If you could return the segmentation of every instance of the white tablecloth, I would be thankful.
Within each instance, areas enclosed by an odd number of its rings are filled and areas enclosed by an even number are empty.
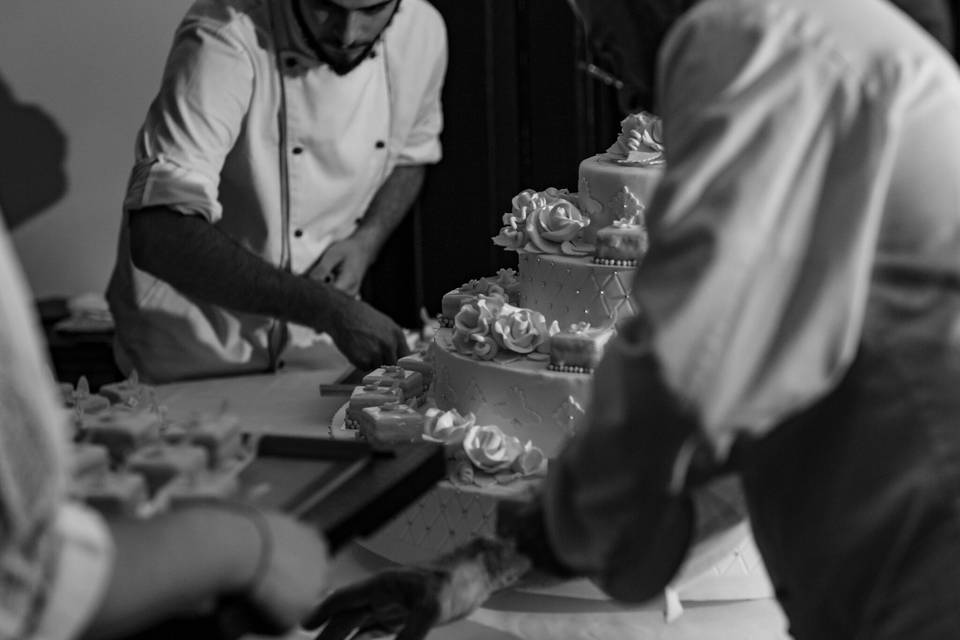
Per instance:
[[[775,640],[788,638],[785,620],[778,605],[771,599],[739,601],[684,602],[684,615],[671,623],[664,622],[662,602],[651,602],[642,606],[625,606],[607,601],[512,591],[497,595],[467,619],[435,630],[429,636],[430,640],[544,640],[548,639],[587,640]],[[326,438],[333,413],[345,402],[343,397],[320,395],[319,385],[334,382],[346,372],[342,364],[324,370],[307,370],[292,366],[277,374],[226,378],[158,386],[158,398],[171,416],[184,416],[197,411],[219,411],[223,406],[240,417],[245,430],[275,433],[309,434]],[[332,566],[331,584],[336,586],[367,576],[391,563],[356,545],[352,545],[338,555]],[[311,634],[300,632],[294,638],[312,638]]]

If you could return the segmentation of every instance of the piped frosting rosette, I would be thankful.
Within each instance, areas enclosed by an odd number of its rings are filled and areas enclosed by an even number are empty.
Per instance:
[[[496,294],[488,296],[482,294],[463,304],[455,317],[453,331],[452,344],[458,352],[485,360],[492,360],[499,351],[499,347],[492,337],[492,326],[500,316],[503,306],[507,306],[502,295]]]
[[[422,438],[427,441],[443,444],[454,464],[452,475],[455,481],[471,484],[482,484],[478,471],[495,478],[498,483],[506,483],[518,478],[538,477],[545,474],[548,462],[544,452],[529,441],[523,445],[518,438],[505,434],[499,427],[491,425],[479,426],[475,424],[475,416],[471,412],[464,416],[454,409],[446,411],[431,407],[425,414],[427,418]]]
[[[457,288],[446,293],[441,300],[441,326],[452,326],[455,317],[463,304],[471,301],[480,295],[502,294],[507,301],[515,303],[519,300],[520,282],[515,269],[500,269],[495,276],[490,276],[478,279],[472,279]]]
[[[548,354],[548,338],[559,331],[557,324],[547,325],[544,315],[538,311],[514,306],[507,303],[501,294],[480,295],[475,299],[464,303],[454,319],[452,345],[460,353],[484,360],[491,360],[501,352],[505,352],[538,358],[537,354]]]
[[[496,245],[509,249],[533,253],[579,256],[589,255],[593,248],[579,240],[582,232],[590,224],[590,211],[584,211],[578,195],[567,191],[551,188],[541,192],[527,189],[513,198],[511,211],[503,215],[503,227],[493,241]]]
[[[647,111],[629,115],[621,121],[621,131],[616,142],[607,150],[607,154],[620,164],[650,167],[663,165],[665,162],[662,138],[662,120]]]
[[[467,295],[492,295],[498,293],[503,294],[509,301],[517,298],[520,284],[515,269],[500,269],[495,277],[493,276],[470,280],[459,287],[458,292]]]
[[[424,426],[423,439],[430,442],[444,444],[450,453],[461,447],[468,430],[474,426],[476,421],[473,412],[463,416],[455,409],[444,411],[431,406],[425,413],[427,419]]]
[[[496,482],[505,484],[520,478],[543,477],[546,473],[548,462],[544,452],[530,442],[522,444],[519,438],[504,433],[497,425],[475,425],[468,430],[463,442],[463,452],[467,458],[459,460],[455,473],[455,480],[467,483],[482,484],[482,476],[475,474],[478,470],[489,476],[493,476]]]

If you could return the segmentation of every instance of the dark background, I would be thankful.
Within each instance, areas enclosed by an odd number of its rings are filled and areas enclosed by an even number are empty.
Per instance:
[[[502,214],[510,209],[512,197],[524,189],[567,188],[576,192],[579,161],[605,149],[617,138],[620,118],[614,91],[577,68],[586,55],[583,36],[569,9],[561,1],[525,0],[431,0],[446,19],[449,43],[449,65],[443,95],[445,117],[443,161],[431,168],[419,203],[387,244],[364,285],[363,296],[407,327],[419,326],[419,310],[424,307],[431,316],[438,313],[442,294],[472,278],[495,274],[499,267],[516,266],[516,255],[494,246],[491,239],[500,230]]]
[[[577,66],[588,54],[582,32],[565,3],[559,0],[431,0],[448,23],[449,65],[443,96],[445,119],[443,160],[431,169],[419,203],[384,248],[362,291],[365,298],[409,328],[419,326],[419,309],[425,308],[431,316],[438,314],[442,294],[469,279],[494,274],[499,267],[515,266],[516,256],[491,244],[514,195],[526,188],[543,189],[551,186],[576,191],[579,161],[603,150],[615,141],[621,117],[613,90],[585,73]],[[950,0],[956,34],[960,34],[960,11],[955,0]]]

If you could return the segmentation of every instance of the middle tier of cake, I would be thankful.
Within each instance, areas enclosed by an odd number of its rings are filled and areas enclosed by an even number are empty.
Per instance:
[[[586,322],[595,327],[614,326],[624,319],[636,314],[637,309],[633,294],[636,268],[632,266],[617,266],[596,264],[589,258],[519,252],[518,270],[519,276],[519,306],[542,312],[549,323],[555,320],[563,330],[575,323]]]
[[[436,405],[443,410],[455,409],[462,414],[473,413],[478,423],[495,425],[524,442],[530,441],[550,457],[555,456],[583,417],[590,398],[592,376],[588,374],[551,371],[546,361],[509,353],[501,354],[489,361],[458,353],[452,345],[452,330],[440,329],[430,349],[429,356],[433,363],[435,374],[433,392]]]

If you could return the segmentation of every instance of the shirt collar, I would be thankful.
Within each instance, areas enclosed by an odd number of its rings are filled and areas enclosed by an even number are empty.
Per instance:
[[[286,60],[292,58],[304,66],[315,66],[327,63],[320,59],[308,41],[294,13],[292,0],[271,0],[271,13],[275,30],[274,36],[278,52],[281,57],[281,61],[286,64]],[[388,25],[370,51],[377,56],[381,56],[385,38],[391,25]],[[397,11],[402,10],[402,2]]]

